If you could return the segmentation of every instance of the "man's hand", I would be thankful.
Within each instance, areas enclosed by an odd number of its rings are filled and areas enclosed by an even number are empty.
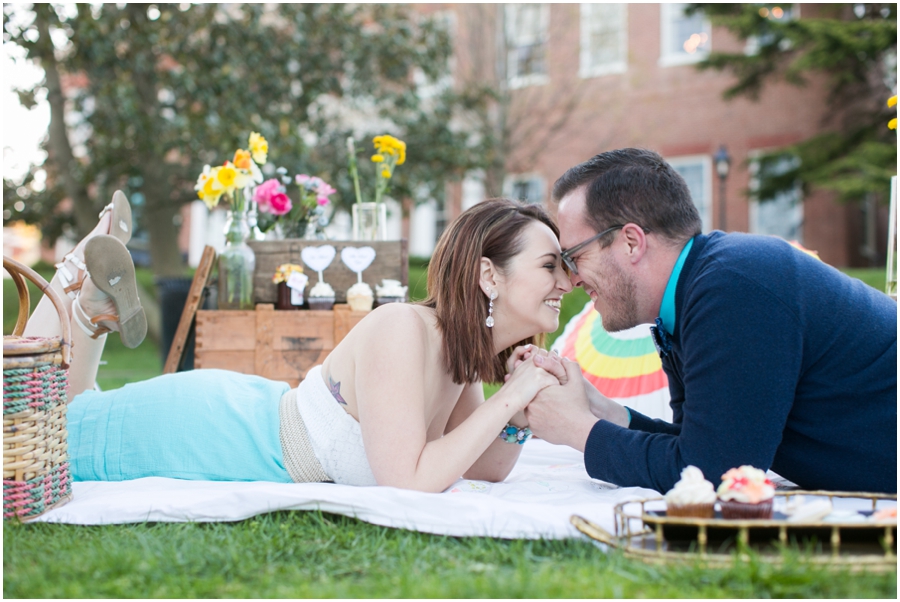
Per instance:
[[[535,435],[552,443],[566,445],[583,452],[587,438],[597,418],[592,412],[580,367],[576,362],[563,358],[563,366],[567,372],[568,380],[566,384],[544,388],[524,410],[531,429]]]

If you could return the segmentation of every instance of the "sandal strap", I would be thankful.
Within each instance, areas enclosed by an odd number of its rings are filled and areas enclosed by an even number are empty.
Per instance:
[[[76,282],[69,286],[63,288],[64,292],[70,297],[74,299],[75,297],[75,293],[81,289],[83,284],[83,280]]]
[[[74,275],[65,262],[69,262],[77,270],[85,274],[87,270],[85,263],[78,258],[72,252],[64,256],[63,260],[55,265],[62,281],[64,290],[70,298],[75,299],[75,292],[80,288],[84,275],[79,281],[77,272]]]
[[[113,332],[113,330],[98,323],[101,321],[109,321],[118,322],[118,316],[110,314],[102,314],[93,318],[89,317],[86,311],[82,308],[77,295],[72,305],[72,315],[76,323],[90,338],[95,339],[107,333]]]
[[[120,318],[116,315],[112,314],[101,314],[90,319],[91,323],[95,325],[99,325],[99,322],[106,321],[118,322]]]

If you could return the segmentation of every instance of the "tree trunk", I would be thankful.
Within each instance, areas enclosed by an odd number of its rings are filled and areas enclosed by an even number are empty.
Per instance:
[[[143,174],[142,192],[145,196],[145,226],[149,232],[151,265],[154,277],[184,276],[185,266],[178,244],[180,226],[178,202],[173,201],[170,175],[163,162],[165,151],[157,142],[153,135],[154,118],[159,111],[158,90],[158,80],[156,70],[157,59],[151,47],[141,48],[142,60],[133,59],[134,83],[141,109],[140,114],[144,117],[140,120],[134,145],[140,156]],[[146,27],[147,16],[145,6],[130,4],[127,8],[129,19],[136,30]]]
[[[144,187],[146,203],[145,225],[149,233],[151,265],[155,277],[162,277],[183,276],[185,272],[185,265],[178,244],[180,226],[176,225],[175,220],[180,214],[178,207],[168,201],[169,193],[165,190],[166,184],[164,179],[155,183],[149,183],[149,178],[153,175],[148,173],[148,183]]]
[[[72,200],[77,232],[80,238],[89,233],[97,224],[96,209],[89,198],[86,188],[77,176],[78,165],[72,151],[65,122],[65,99],[61,84],[61,80],[50,34],[50,24],[53,8],[48,4],[35,3],[34,8],[36,17],[34,21],[40,36],[35,46],[35,52],[45,73],[45,83],[48,93],[47,97],[51,115],[48,131],[49,145],[49,160],[56,168],[58,177],[62,179],[66,195]]]

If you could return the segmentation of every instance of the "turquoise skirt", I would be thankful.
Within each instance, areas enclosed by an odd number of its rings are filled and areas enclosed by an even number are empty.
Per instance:
[[[286,383],[224,370],[205,369],[165,375],[104,392],[87,391],[74,398],[68,406],[68,444],[71,470],[75,481],[119,481],[154,476],[192,480],[292,482],[285,468],[279,434],[279,401],[290,388]]]

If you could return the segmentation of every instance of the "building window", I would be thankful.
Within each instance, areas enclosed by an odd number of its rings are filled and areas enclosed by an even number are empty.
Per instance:
[[[579,76],[585,78],[624,72],[627,67],[627,4],[600,4],[580,4],[580,31],[581,31]]]
[[[660,65],[665,66],[678,65],[698,62],[708,56],[711,45],[711,24],[699,11],[690,16],[684,14],[686,4],[661,4],[661,50]]]
[[[665,159],[684,179],[689,189],[693,202],[697,209],[701,219],[703,232],[709,232],[712,228],[712,158],[707,155],[696,155],[671,158]]]
[[[800,10],[799,5],[787,5],[770,7],[765,5],[759,4],[759,14],[769,22],[778,23],[784,23],[798,19]],[[764,24],[761,34],[748,37],[746,43],[744,53],[749,56],[756,55],[759,51],[761,47],[770,46],[777,41],[776,34]],[[792,46],[791,41],[786,38],[782,38],[777,42],[780,50],[784,51],[789,50]]]
[[[529,203],[538,204],[543,202],[545,185],[543,177],[536,174],[518,174],[506,176],[504,183],[504,196]]]
[[[509,4],[505,7],[505,26],[507,53],[507,79],[511,88],[516,88],[547,83],[547,50],[549,15],[549,4]]]
[[[789,241],[795,240],[802,243],[803,208],[802,188],[799,181],[791,189],[780,192],[766,198],[760,198],[758,194],[761,179],[783,175],[797,168],[799,160],[796,156],[786,155],[752,158],[749,167],[751,178],[750,183],[751,199],[749,211],[750,232],[755,234],[774,235]]]

